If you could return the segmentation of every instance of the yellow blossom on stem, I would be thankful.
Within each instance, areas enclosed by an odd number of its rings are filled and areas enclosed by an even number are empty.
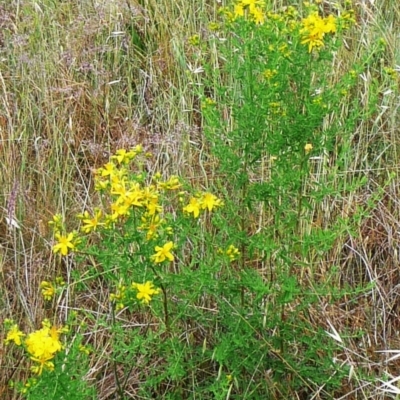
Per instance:
[[[63,226],[63,219],[61,214],[55,214],[52,219],[48,224],[51,226],[52,226],[54,232],[56,232],[62,230]]]
[[[307,143],[304,147],[304,149],[307,155],[313,148],[313,145],[311,143]]]
[[[81,219],[84,225],[80,229],[85,233],[89,233],[93,231],[96,231],[99,226],[105,225],[105,223],[104,222],[100,222],[102,215],[102,211],[99,209],[95,209],[95,211],[93,217],[86,211],[82,214],[77,217]]]
[[[65,282],[63,278],[61,277],[56,277],[56,285],[59,286],[64,286],[65,284]]]
[[[159,185],[159,187],[165,190],[175,190],[181,187],[181,184],[178,177],[176,176],[171,176],[169,180],[164,182],[160,182]]]
[[[113,177],[116,172],[116,166],[114,163],[110,162],[108,162],[100,169],[100,173],[102,177],[108,176]]]
[[[324,18],[320,17],[316,11],[315,11],[302,20],[302,28],[299,32],[303,35],[302,39],[301,44],[308,44],[310,53],[314,47],[319,48],[325,45],[323,41],[325,33],[332,33],[336,32],[336,21],[335,17],[331,16]]]
[[[89,355],[91,353],[91,349],[87,346],[85,346],[81,344],[80,344],[78,348],[79,348],[79,351],[87,355]]]
[[[258,24],[262,24],[265,19],[265,15],[260,7],[265,5],[265,0],[240,0],[234,7],[234,18],[243,17],[246,15],[246,10],[253,21]]]
[[[98,191],[105,191],[110,185],[110,183],[108,179],[101,179],[97,177],[95,179],[95,190]]]
[[[70,233],[66,235],[60,235],[62,234],[56,232],[55,237],[58,243],[53,246],[53,252],[55,253],[59,253],[63,256],[65,256],[71,251],[75,249],[75,246],[73,242],[74,238],[74,233]]]
[[[38,364],[33,366],[30,368],[32,372],[40,376],[43,370],[44,369],[48,369],[46,370],[53,371],[54,369],[54,363],[48,360],[44,359],[37,359],[33,357],[31,357],[31,360],[37,362]]]
[[[143,193],[140,187],[139,183],[135,183],[130,190],[126,192],[124,196],[120,196],[120,197],[117,201],[117,203],[122,203],[122,202],[126,205],[130,207],[132,206],[141,207],[143,206]]]
[[[255,7],[252,13],[252,15],[253,19],[256,24],[263,24],[265,20],[265,16],[263,12],[259,7]]]
[[[116,160],[119,164],[129,164],[130,161],[135,157],[137,153],[135,150],[127,151],[124,149],[120,149],[116,151],[115,155],[111,156],[111,157],[112,160]]]
[[[198,46],[200,43],[200,36],[197,34],[194,35],[188,38],[188,42],[193,46]]]
[[[183,211],[190,214],[191,213],[193,213],[193,217],[196,218],[199,216],[201,205],[198,198],[193,197],[192,199],[191,197],[189,204],[183,208]]]
[[[237,259],[240,254],[240,253],[239,249],[234,246],[235,245],[230,245],[226,251],[226,255],[229,257],[230,261],[235,261],[233,260]]]
[[[25,336],[23,332],[20,331],[17,324],[13,324],[9,330],[8,329],[7,335],[5,340],[5,344],[7,344],[11,342],[13,342],[18,346],[20,346],[22,343],[21,339]]]
[[[62,277],[57,277],[54,283],[47,281],[42,281],[40,284],[41,293],[45,300],[49,301],[54,297],[56,293],[58,288],[64,286],[65,282]]]
[[[217,207],[222,205],[222,201],[219,199],[214,195],[210,193],[204,193],[201,198],[200,200],[202,209],[206,209],[206,208],[211,212],[215,206],[216,207]]]
[[[147,304],[151,301],[151,297],[161,292],[159,288],[155,288],[153,287],[153,283],[149,281],[147,281],[147,282],[143,284],[135,283],[132,284],[132,288],[137,290],[138,292],[136,298],[146,304]]]
[[[161,263],[167,259],[172,262],[173,260],[174,262],[174,257],[171,251],[174,247],[174,245],[172,241],[168,242],[163,246],[161,247],[156,245],[155,249],[156,253],[155,254],[151,256],[151,260],[156,263]]]
[[[150,213],[146,213],[142,218],[142,225],[138,227],[139,232],[140,231],[147,231],[146,236],[146,240],[150,240],[155,238],[159,235],[156,234],[160,227],[164,222],[163,218],[162,220],[158,215],[151,215]]]
[[[125,216],[130,214],[129,209],[129,205],[125,204],[117,204],[115,203],[111,205],[112,214],[111,215],[111,220],[114,221],[118,219],[120,217]]]
[[[111,293],[110,296],[110,301],[116,303],[116,310],[120,310],[124,308],[124,303],[126,299],[126,286],[124,286],[120,284],[117,288],[116,293]]]
[[[52,283],[47,281],[43,281],[40,283],[40,287],[42,295],[46,301],[47,300],[50,301],[54,296],[56,292],[56,289]]]
[[[158,197],[154,197],[154,198],[148,201],[146,205],[147,210],[149,215],[156,215],[154,214],[159,213],[162,211],[162,207],[158,202]]]
[[[56,353],[62,350],[63,346],[59,339],[60,330],[55,326],[50,326],[48,321],[44,321],[42,329],[33,332],[28,335],[25,341],[26,348],[31,357],[31,360],[39,364],[32,367],[32,370],[39,375],[41,374],[44,368],[51,370],[54,370],[54,364],[49,360],[53,359]]]

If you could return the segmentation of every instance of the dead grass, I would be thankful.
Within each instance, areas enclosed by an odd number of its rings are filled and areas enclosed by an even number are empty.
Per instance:
[[[72,289],[54,316],[37,292],[40,282],[63,274],[69,282],[72,265],[62,264],[51,253],[51,233],[46,222],[57,212],[63,212],[67,218],[92,205],[92,169],[101,165],[115,149],[140,144],[155,155],[147,164],[148,170],[182,175],[196,185],[206,186],[213,182],[212,162],[205,155],[197,102],[186,62],[188,37],[203,30],[209,20],[216,18],[217,2],[180,0],[104,1],[35,2],[28,0],[2,1],[0,5],[0,213],[0,304],[3,318],[13,318],[23,328],[37,326],[44,317],[63,319],[75,306],[88,311],[88,325],[107,314],[102,305],[108,297],[107,288],[93,288],[86,296],[75,295]],[[399,99],[387,90],[393,82],[379,80],[383,66],[399,66],[400,8],[394,0],[354,2],[358,25],[347,39],[346,49],[336,60],[338,70],[363,57],[365,51],[383,37],[388,49],[373,62],[360,89],[360,96],[367,96],[371,85],[380,84],[379,108],[370,120],[357,124],[352,143],[356,157],[346,161],[346,177],[359,173],[368,178],[368,190],[350,198],[338,199],[329,205],[336,213],[355,212],[357,205],[363,205],[380,190],[384,191],[380,199],[361,220],[357,234],[348,236],[313,272],[323,280],[329,273],[329,265],[340,265],[340,272],[335,284],[353,286],[371,284],[370,291],[341,304],[331,304],[321,297],[321,308],[310,312],[315,325],[329,328],[328,319],[339,334],[346,334],[338,361],[353,366],[353,377],[343,388],[342,399],[385,399],[374,382],[364,381],[365,371],[369,371],[371,377],[400,376],[400,361],[384,363],[390,356],[375,351],[399,348],[399,262],[400,234],[399,219]],[[108,333],[106,329],[90,332],[88,339],[101,355],[92,362],[88,380],[96,380],[102,399],[114,398],[116,391],[113,367],[108,360]],[[0,345],[1,363],[0,396],[5,399],[18,398],[6,387],[9,380],[23,379],[26,373],[2,341]],[[126,389],[134,399],[138,378],[133,370]],[[127,327],[145,325],[144,321],[126,320]],[[325,210],[315,210],[316,215],[326,218]],[[324,398],[322,389],[313,398]],[[400,85],[399,74],[395,85]]]

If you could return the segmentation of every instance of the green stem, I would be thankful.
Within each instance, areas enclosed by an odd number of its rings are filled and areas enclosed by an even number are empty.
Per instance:
[[[167,331],[171,330],[170,329],[169,315],[168,308],[168,304],[167,291],[165,287],[161,282],[161,278],[157,271],[155,270],[153,266],[151,266],[151,270],[152,269],[155,276],[160,280],[160,284],[159,284],[163,294],[163,301],[164,317],[164,321],[166,328]]]
[[[124,398],[123,393],[123,389],[122,387],[118,376],[117,365],[116,361],[113,358],[112,363],[113,367],[113,371],[115,382],[117,387],[117,391],[118,395],[121,400]],[[115,312],[114,305],[112,305],[111,311],[112,321],[112,325],[115,326]]]

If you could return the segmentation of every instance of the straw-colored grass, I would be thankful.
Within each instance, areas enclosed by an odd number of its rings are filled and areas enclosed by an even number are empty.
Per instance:
[[[56,212],[65,212],[66,220],[97,201],[93,194],[92,169],[100,166],[118,148],[141,144],[154,155],[147,165],[148,170],[177,174],[199,186],[211,185],[214,177],[212,160],[206,156],[198,101],[193,90],[193,75],[187,72],[201,66],[188,64],[188,38],[201,32],[216,17],[221,2],[204,0],[76,0],[66,1],[0,0],[0,303],[2,319],[11,317],[23,328],[36,328],[43,318],[54,318],[39,293],[39,282],[63,275],[68,281],[73,266],[62,263],[51,252],[52,235],[47,223]],[[364,191],[326,205],[334,215],[350,213],[379,194],[379,200],[359,222],[357,235],[339,243],[329,256],[332,265],[340,266],[339,281],[332,284],[348,283],[353,286],[370,281],[372,290],[347,303],[326,305],[326,315],[309,312],[314,324],[340,336],[346,335],[346,345],[337,360],[352,366],[352,376],[342,390],[342,399],[384,399],[378,380],[386,375],[400,376],[399,360],[386,363],[390,355],[377,350],[399,349],[400,212],[399,189],[399,98],[389,91],[390,82],[379,80],[379,109],[371,119],[356,126],[351,143],[355,157],[344,161],[344,167],[337,179],[350,179],[355,174],[365,176],[369,183]],[[347,36],[345,48],[337,55],[333,68],[338,71],[359,60],[382,38],[387,44],[386,52],[373,60],[358,89],[360,97],[366,96],[385,66],[397,69],[397,89],[400,83],[400,6],[396,0],[354,2],[358,23]],[[115,398],[114,376],[106,358],[109,351],[107,330],[92,331],[89,339],[100,356],[94,359],[88,380],[96,379],[101,399]],[[108,297],[107,289],[96,288],[85,296],[80,295],[70,304],[73,294],[58,306],[57,318],[62,322],[73,309],[88,309],[94,319],[104,312],[97,306]],[[0,397],[12,400],[16,395],[7,387],[9,380],[21,380],[26,376],[1,340],[0,345],[1,364]],[[316,273],[323,279],[330,275],[327,263],[322,263]],[[321,210],[313,210],[322,218],[330,218]],[[278,8],[290,2],[274,0]],[[129,379],[134,383],[136,376],[134,370]],[[365,371],[369,371],[370,382],[365,380]],[[322,1],[328,11],[331,2]],[[349,105],[343,104],[343,116]],[[128,326],[141,321],[127,321]],[[315,399],[325,397],[315,393]]]

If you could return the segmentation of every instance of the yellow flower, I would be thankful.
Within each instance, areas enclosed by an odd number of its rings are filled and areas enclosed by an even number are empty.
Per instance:
[[[181,187],[181,185],[177,176],[171,176],[169,180],[165,182],[161,182],[159,183],[159,187],[165,190],[175,190]]]
[[[57,291],[57,289],[65,285],[65,282],[62,277],[57,277],[54,283],[47,281],[42,281],[40,284],[41,293],[45,300],[51,300],[55,295]]]
[[[229,257],[230,261],[235,261],[233,260],[237,259],[240,254],[239,249],[232,245],[230,245],[226,251],[226,255]]]
[[[244,8],[242,4],[236,4],[234,7],[234,18],[241,17],[245,16],[244,15]]]
[[[87,346],[85,346],[81,344],[80,344],[78,348],[79,348],[79,351],[87,355],[89,355],[91,353],[91,349]]]
[[[130,161],[136,156],[136,152],[133,150],[132,150],[128,152],[124,149],[120,149],[116,151],[115,155],[111,156],[112,161],[113,160],[118,160],[116,161],[120,164],[129,164]]]
[[[301,44],[308,44],[310,53],[314,47],[318,48],[324,46],[323,40],[325,33],[332,33],[336,32],[336,21],[335,17],[331,16],[324,19],[319,16],[317,12],[312,12],[310,15],[302,20],[302,24],[303,28],[299,31],[303,36]]]
[[[31,357],[32,360],[39,363],[38,365],[35,365],[30,368],[30,370],[40,376],[43,370],[44,369],[48,369],[46,370],[53,371],[54,369],[54,363],[48,360],[41,359],[37,359],[33,357]]]
[[[23,332],[20,331],[17,324],[13,324],[7,333],[6,339],[5,340],[5,344],[7,344],[12,341],[18,346],[20,346],[22,343],[21,339],[24,335],[25,336]]]
[[[48,321],[42,322],[43,328],[28,335],[25,341],[27,350],[33,361],[39,364],[33,367],[32,370],[40,376],[44,367],[50,370],[54,370],[54,364],[50,360],[54,357],[56,353],[62,350],[62,345],[59,339],[59,333],[62,331],[55,326],[49,326]]]
[[[157,181],[161,179],[162,175],[160,171],[157,171],[153,176],[152,180],[153,179],[155,181]]]
[[[216,101],[211,98],[207,97],[202,101],[201,106],[202,109],[206,109],[208,108],[216,105]]]
[[[217,207],[222,205],[222,201],[219,199],[214,195],[210,193],[204,193],[201,198],[200,200],[202,209],[206,209],[206,208],[211,212],[215,206],[216,207]]]
[[[321,39],[316,35],[307,35],[301,42],[301,44],[308,44],[308,47],[310,54],[314,47],[318,49],[319,48],[324,46],[324,43],[322,39]]]
[[[56,285],[59,286],[64,286],[65,284],[65,282],[63,278],[61,277],[56,277]]]
[[[349,11],[345,11],[339,18],[343,27],[346,28],[348,28],[356,22],[356,20],[354,16],[354,11],[352,10],[347,10]]]
[[[135,153],[135,157],[138,153],[139,154],[143,152],[143,146],[141,145],[136,145],[131,151]]]
[[[109,180],[105,179],[103,179],[103,180],[98,177],[96,177],[95,180],[95,190],[98,191],[105,191],[110,185],[110,184]]]
[[[119,284],[117,288],[116,293],[111,293],[110,296],[110,301],[116,303],[116,310],[120,310],[124,308],[124,303],[126,299],[126,286]]]
[[[161,289],[155,288],[153,288],[153,283],[149,281],[147,281],[147,282],[143,284],[135,283],[132,284],[132,288],[136,289],[138,292],[136,298],[146,304],[148,304],[151,300],[151,296],[152,296],[159,293]]]
[[[336,18],[332,15],[330,15],[324,19],[325,26],[324,29],[325,33],[335,33],[336,31]]]
[[[188,42],[193,46],[198,46],[200,43],[200,36],[197,34],[194,35],[190,37],[189,36]]]
[[[55,236],[58,242],[57,244],[53,246],[53,252],[55,253],[59,253],[64,256],[68,254],[70,250],[74,250],[75,246],[73,243],[74,238],[74,234],[73,233],[69,233],[69,234],[64,236],[59,233],[56,233]]]
[[[257,7],[255,7],[252,13],[252,17],[253,17],[255,23],[258,24],[263,24],[265,20],[265,16],[261,9]]]
[[[103,177],[108,176],[113,177],[116,172],[116,166],[114,163],[110,162],[104,165],[103,168],[99,168],[97,171],[98,174]]]
[[[117,198],[117,203],[123,203],[129,207],[131,206],[142,207],[143,205],[143,192],[140,188],[140,187],[139,183],[135,183],[129,191],[127,191],[123,196],[122,194],[118,200]]]
[[[93,231],[96,231],[97,227],[101,226],[106,224],[102,222],[100,222],[100,220],[102,216],[102,211],[99,209],[95,209],[95,212],[93,217],[92,218],[86,210],[83,215],[79,216],[82,220],[84,224],[81,228],[82,232],[89,233]]]
[[[212,31],[217,31],[219,28],[219,24],[216,22],[210,22],[208,25],[208,29]]]
[[[160,247],[161,246],[156,246],[155,249],[156,253],[150,257],[155,263],[160,263],[166,260],[167,258],[170,262],[174,261],[174,257],[171,251],[174,247],[174,245],[172,241],[169,242],[167,242],[164,246]]]
[[[153,216],[157,214],[155,213],[159,213],[162,211],[162,207],[158,202],[158,197],[156,196],[147,201],[146,207],[149,215]]]
[[[245,10],[247,10],[252,20],[258,24],[262,24],[265,20],[265,16],[262,10],[259,6],[265,6],[265,0],[240,0],[234,7],[234,18],[242,17],[245,16]]]
[[[307,143],[304,147],[304,149],[306,153],[306,154],[310,152],[313,148],[313,145],[311,143]]]
[[[272,78],[277,74],[277,70],[276,69],[272,70],[271,69],[267,69],[263,72],[263,76],[268,80],[270,80]]]
[[[59,231],[62,229],[63,225],[63,219],[61,214],[55,214],[52,219],[48,224],[53,227],[53,231]]]
[[[150,240],[155,238],[159,235],[156,234],[160,227],[164,222],[163,218],[162,220],[158,215],[153,215],[153,216],[149,213],[145,213],[147,214],[142,217],[142,220],[143,224],[137,228],[140,232],[141,231],[147,230],[146,236],[146,240]]]
[[[111,215],[111,220],[114,221],[120,217],[125,216],[130,214],[129,209],[129,205],[123,204],[117,204],[115,203],[111,205],[112,214]]]
[[[54,286],[51,282],[46,281],[42,281],[40,284],[40,286],[41,292],[45,300],[46,300],[50,301],[54,296],[56,292],[56,290]]]
[[[189,204],[183,208],[183,211],[187,213],[193,213],[193,217],[196,218],[199,216],[201,204],[197,198],[193,197],[192,199],[191,197]]]
[[[240,2],[244,8],[248,6],[251,13],[254,9],[255,9],[257,5],[262,6],[266,5],[264,0],[241,0]]]

